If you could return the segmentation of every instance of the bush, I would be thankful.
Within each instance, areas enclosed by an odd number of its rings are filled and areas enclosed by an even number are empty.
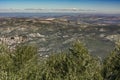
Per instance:
[[[57,54],[52,54],[48,57],[46,58],[42,58],[38,56],[36,47],[32,45],[24,45],[16,47],[16,49],[12,51],[10,51],[8,47],[4,45],[0,45],[0,80],[120,80],[120,45],[116,45],[118,46],[112,51],[110,55],[101,62],[100,61],[97,57],[93,57],[83,45],[83,44],[78,41],[79,42],[74,43],[72,47],[66,52],[62,52]]]
[[[1,45],[0,48],[1,48],[0,51],[1,49],[0,53],[1,51],[0,56],[0,80],[39,80],[39,75],[37,75],[41,73],[39,72],[41,68],[40,67],[38,63],[38,61],[37,48],[33,46],[29,45],[27,46],[25,45],[16,47],[16,49],[14,51],[10,52],[8,48],[6,47],[8,46]]]
[[[106,59],[104,60],[103,65],[103,75],[104,79],[109,80],[120,80],[120,47],[119,43],[116,47]]]
[[[43,80],[102,80],[101,71],[101,67],[100,63],[98,59],[93,57],[89,54],[87,49],[79,42],[76,42],[70,50],[69,48],[69,52],[56,54],[52,54],[48,59],[47,58],[45,70],[43,75],[42,76]]]
[[[27,45],[23,46],[17,46],[14,52],[13,53],[12,55],[11,53],[11,57],[13,61],[13,64],[15,68],[13,69],[16,69],[15,72],[20,70],[21,69],[27,64],[30,64],[28,63],[33,61],[34,58],[34,61],[37,57],[37,48],[33,46],[29,45],[31,46],[25,46]]]
[[[0,44],[0,80],[7,80],[10,72],[12,72],[9,70],[11,70],[13,66],[12,65],[12,59],[10,57],[10,53],[8,48],[6,48],[8,47],[3,44]]]

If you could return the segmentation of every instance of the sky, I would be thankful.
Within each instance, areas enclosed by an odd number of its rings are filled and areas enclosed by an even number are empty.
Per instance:
[[[21,11],[19,10],[28,12],[31,11],[39,11],[41,10],[33,10],[34,9],[44,9],[42,10],[41,11],[63,11],[63,12],[67,11],[71,12],[69,11],[78,12],[90,12],[105,13],[120,13],[120,0],[0,0],[0,12],[9,11],[7,12],[12,11],[10,12],[19,11],[17,12]],[[31,9],[31,10],[27,10],[30,9]]]

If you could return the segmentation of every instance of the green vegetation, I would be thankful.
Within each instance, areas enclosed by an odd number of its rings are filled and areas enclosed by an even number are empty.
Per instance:
[[[68,49],[68,51],[57,54],[56,53],[52,54],[48,57],[47,58],[41,57],[38,56],[36,47],[32,45],[27,45],[18,46],[13,50],[12,51],[4,45],[0,45],[0,80],[120,80],[120,45],[116,45],[118,46],[113,50],[109,56],[102,61],[98,58],[91,55],[88,51],[83,45],[83,44],[78,41],[74,43],[71,48]]]
[[[120,43],[118,43],[116,47],[106,59],[104,60],[103,65],[103,77],[108,80],[120,80]]]

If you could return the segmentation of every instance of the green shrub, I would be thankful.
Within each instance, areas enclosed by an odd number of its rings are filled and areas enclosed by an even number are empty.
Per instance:
[[[16,47],[15,51],[14,51],[12,55],[11,53],[11,57],[13,61],[13,64],[16,70],[15,71],[15,72],[18,71],[24,67],[27,63],[32,62],[32,61],[34,57],[34,61],[37,57],[37,48],[33,46],[29,45],[29,46],[24,45],[26,46],[20,46]]]
[[[99,62],[101,61],[96,57],[93,57],[83,45],[83,44],[78,41],[79,42],[75,42],[71,48],[66,52],[64,52],[52,54],[48,57],[46,58],[42,58],[38,56],[36,47],[32,45],[23,45],[17,46],[15,50],[11,51],[10,51],[8,47],[4,45],[0,45],[0,80],[120,80],[120,45],[117,45],[117,46],[111,53],[103,62]]]
[[[0,80],[7,80],[10,72],[11,72],[12,67],[13,69],[12,63],[12,59],[10,58],[10,54],[9,50],[7,46],[3,44],[0,44]]]
[[[89,54],[87,49],[79,42],[76,42],[70,50],[69,48],[69,52],[56,54],[53,54],[47,59],[46,64],[45,70],[43,75],[42,76],[43,80],[102,80],[101,71],[101,66],[99,60],[93,57]]]
[[[26,45],[16,47],[16,49],[12,51],[11,51],[6,47],[8,46],[2,45],[0,47],[1,52],[0,50],[1,54],[0,52],[0,80],[38,80],[40,79],[39,74],[40,76],[40,64],[38,64],[38,61],[37,48],[33,46],[29,45],[26,46]]]
[[[103,75],[104,79],[109,80],[120,80],[120,47],[119,43],[116,47],[106,59],[104,60],[103,65]]]

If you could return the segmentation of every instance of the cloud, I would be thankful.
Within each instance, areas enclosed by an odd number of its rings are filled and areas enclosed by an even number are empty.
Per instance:
[[[36,8],[27,8],[25,9],[0,9],[0,12],[94,12],[96,10],[88,9],[89,10],[75,8],[71,8],[59,9],[53,9],[39,8],[34,9]]]
[[[70,8],[60,9],[48,9],[42,8],[40,9],[23,9],[26,11],[34,11],[32,12],[36,11],[41,12],[39,11],[44,11],[48,12],[46,11],[51,12],[80,12],[83,11],[81,12],[86,11],[96,11],[94,10],[89,9],[87,10],[74,8]]]

